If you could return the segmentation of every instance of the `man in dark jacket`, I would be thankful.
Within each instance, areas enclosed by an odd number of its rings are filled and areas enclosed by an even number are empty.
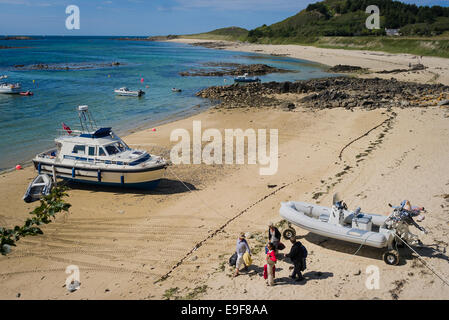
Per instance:
[[[268,235],[268,242],[274,243],[273,244],[275,248],[275,251],[279,249],[279,246],[281,238],[281,234],[279,230],[275,227],[273,223],[271,223],[269,224]]]
[[[304,249],[302,243],[298,241],[297,243],[296,238],[297,237],[291,237],[290,240],[292,244],[292,246],[289,254],[285,255],[290,258],[294,265],[294,269],[292,274],[290,277],[294,279],[296,278],[296,275],[298,275],[298,279],[296,279],[296,281],[300,281],[304,280],[304,278],[301,272],[301,271],[305,270],[305,264]]]

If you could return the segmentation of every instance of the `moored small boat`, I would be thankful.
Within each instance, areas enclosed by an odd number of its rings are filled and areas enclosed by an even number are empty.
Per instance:
[[[44,174],[39,174],[29,185],[23,197],[23,200],[28,203],[39,200],[44,196],[48,195],[50,193],[53,186],[53,181],[48,175]]]
[[[8,83],[0,83],[0,93],[7,94],[16,94],[20,93],[21,87],[22,86],[18,83],[14,84]]]
[[[139,97],[146,93],[142,90],[137,90],[133,91],[126,87],[122,87],[122,88],[113,90],[115,93],[120,96],[135,96]]]
[[[178,88],[172,88],[172,92],[182,92],[182,90]]]
[[[238,76],[234,78],[235,83],[236,82],[247,83],[255,82],[259,82],[261,81],[260,78],[256,77],[250,77],[249,78],[248,73],[243,74],[245,75]]]

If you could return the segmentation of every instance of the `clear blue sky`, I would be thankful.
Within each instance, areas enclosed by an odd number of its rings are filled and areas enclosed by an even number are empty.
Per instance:
[[[0,0],[0,34],[15,35],[145,35],[188,34],[208,31],[218,28],[232,26],[238,26],[250,29],[257,27],[263,24],[270,24],[284,19],[295,14],[317,0],[66,0]],[[81,30],[66,30],[65,25],[66,16],[65,8],[72,4],[77,5],[80,9]],[[434,5],[449,6],[449,0],[404,0],[405,3],[414,3],[420,5]]]

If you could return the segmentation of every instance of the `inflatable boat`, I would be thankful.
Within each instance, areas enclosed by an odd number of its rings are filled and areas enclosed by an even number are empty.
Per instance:
[[[381,232],[381,228],[384,223],[387,216],[357,212],[357,213],[343,209],[342,219],[341,223],[332,223],[339,222],[340,216],[334,218],[331,208],[302,202],[287,202],[281,204],[280,214],[284,219],[301,228],[320,235],[359,244],[364,244],[375,247],[380,248],[386,247],[391,237],[387,232]]]
[[[407,229],[409,225],[413,225],[423,232],[427,232],[413,221],[413,217],[418,215],[421,210],[406,210],[403,205],[398,207],[389,206],[394,208],[393,212],[388,216],[361,212],[360,207],[351,212],[343,201],[335,201],[331,208],[303,202],[290,201],[281,203],[280,216],[288,221],[288,228],[283,231],[284,238],[289,238],[297,235],[292,225],[294,225],[319,235],[353,243],[378,248],[388,248],[383,257],[386,263],[394,265],[398,263],[399,259],[399,254],[396,248],[403,243],[413,244],[420,243],[419,239]]]
[[[29,185],[23,197],[23,200],[27,203],[28,203],[39,200],[44,196],[48,195],[51,191],[53,185],[53,181],[52,180],[48,175],[44,174],[39,174]]]

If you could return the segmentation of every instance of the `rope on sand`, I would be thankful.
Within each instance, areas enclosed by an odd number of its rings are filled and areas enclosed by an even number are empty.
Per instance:
[[[414,252],[427,268],[433,273],[441,280],[447,285],[449,286],[449,282],[436,272],[422,257],[418,252],[417,252],[406,242],[395,233],[394,232],[395,237],[396,237],[402,241],[408,248]]]
[[[208,240],[215,236],[226,227],[233,221],[248,211],[253,207],[286,187],[291,185],[301,180],[303,178],[299,178],[287,184],[283,185],[270,193],[261,198],[249,206],[245,209],[241,211],[233,217],[226,221],[223,225],[218,228],[204,239],[197,243],[184,257],[180,259],[176,265],[175,265],[164,275],[161,278],[154,282],[155,284],[159,282],[167,279],[173,271],[183,263],[190,255],[204,244]],[[193,191],[187,186],[174,174],[177,179],[183,184],[184,184],[189,191]]]
[[[351,141],[343,147],[340,151],[339,155],[339,159],[342,160],[342,155],[344,150],[352,144],[357,141],[366,136],[371,132],[380,127],[386,123],[391,121],[394,117],[395,116],[391,116],[378,125],[372,128],[366,132],[362,135]]]

